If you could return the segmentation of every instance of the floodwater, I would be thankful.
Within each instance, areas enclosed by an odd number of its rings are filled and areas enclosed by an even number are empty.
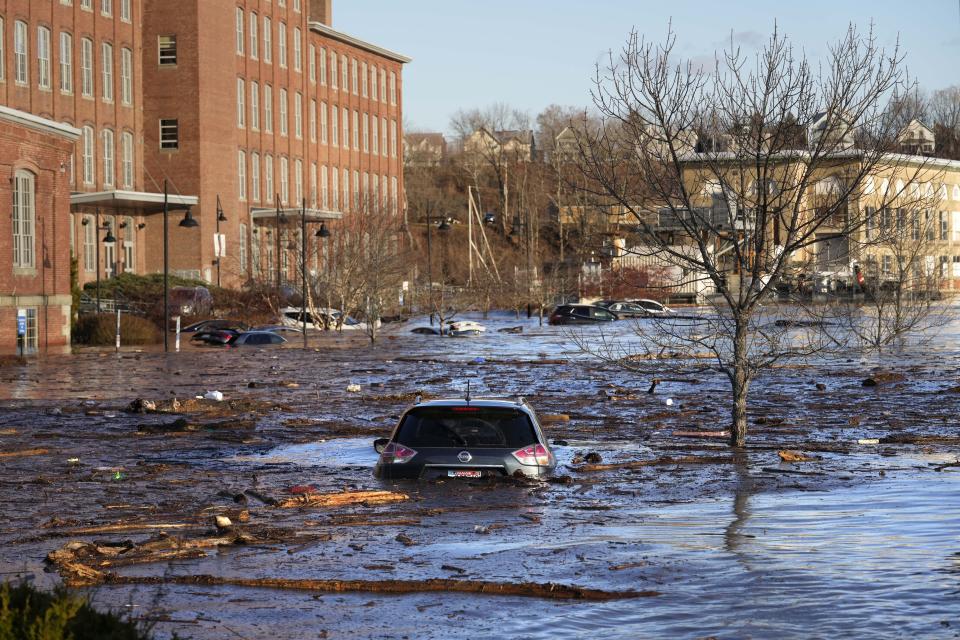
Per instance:
[[[186,537],[210,534],[212,515],[248,511],[250,528],[262,542],[217,548],[195,558],[119,566],[118,574],[158,578],[197,575],[243,578],[374,580],[444,578],[573,585],[611,591],[656,590],[657,596],[599,602],[558,601],[512,596],[449,594],[316,593],[258,588],[169,584],[95,586],[92,599],[154,625],[156,635],[196,638],[583,638],[960,638],[960,483],[960,438],[956,418],[960,404],[960,323],[949,325],[934,342],[878,358],[853,357],[774,369],[754,384],[749,444],[743,455],[731,456],[722,440],[676,434],[725,427],[726,382],[690,362],[651,363],[649,372],[634,375],[592,362],[577,350],[566,331],[504,314],[485,321],[492,331],[479,338],[441,338],[407,333],[416,323],[387,328],[378,347],[367,347],[360,336],[313,336],[310,350],[223,350],[188,347],[181,354],[87,352],[0,369],[0,453],[34,451],[0,459],[0,575],[50,585],[59,577],[42,559],[71,540],[113,543],[149,540],[157,531],[84,532],[101,525],[183,526],[168,533]],[[526,397],[542,416],[564,413],[569,419],[544,424],[559,457],[561,482],[525,484],[447,481],[433,483],[377,481],[372,477],[373,439],[387,434],[418,391],[428,395],[461,394],[468,379],[475,394]],[[323,492],[382,489],[407,493],[410,501],[335,509],[280,509],[240,495],[246,490],[281,499],[306,485]],[[227,397],[212,414],[184,412],[192,427],[171,427],[175,414],[126,414],[122,408],[135,397],[187,400],[215,388]],[[663,464],[587,472],[578,463],[584,452],[598,452],[606,464],[671,457]],[[868,390],[860,382],[879,364],[903,378]],[[797,465],[780,462],[777,449],[802,450],[814,459]],[[625,322],[603,332],[636,341]],[[645,393],[653,374],[663,379],[655,394]],[[523,325],[523,334],[500,334],[495,329]]]

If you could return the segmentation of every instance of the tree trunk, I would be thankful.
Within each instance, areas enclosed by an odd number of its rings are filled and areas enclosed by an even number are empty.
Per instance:
[[[748,365],[747,340],[747,321],[743,319],[737,319],[733,347],[734,356],[732,366],[732,372],[730,376],[732,396],[732,408],[730,436],[730,446],[735,447],[744,447],[747,429],[747,403],[750,381]]]

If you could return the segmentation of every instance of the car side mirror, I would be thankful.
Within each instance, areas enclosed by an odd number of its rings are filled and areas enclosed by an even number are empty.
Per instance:
[[[378,454],[383,452],[387,445],[390,441],[389,438],[379,438],[374,441],[373,445],[375,450]]]

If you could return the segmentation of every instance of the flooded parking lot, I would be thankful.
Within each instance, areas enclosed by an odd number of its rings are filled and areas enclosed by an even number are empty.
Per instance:
[[[0,453],[0,572],[47,585],[70,575],[70,563],[50,564],[45,557],[74,543],[71,559],[101,574],[90,588],[95,601],[154,623],[159,637],[492,637],[693,637],[741,638],[876,637],[942,638],[959,636],[960,546],[958,398],[957,326],[949,326],[934,344],[866,360],[855,357],[773,369],[755,384],[747,450],[733,455],[721,439],[687,434],[725,427],[727,381],[684,362],[652,362],[650,370],[664,381],[649,395],[650,378],[593,363],[577,351],[566,331],[509,316],[496,316],[482,338],[452,339],[409,334],[410,324],[387,328],[379,345],[368,347],[361,336],[313,336],[310,349],[248,350],[187,349],[180,354],[87,352],[1,369]],[[543,418],[561,466],[550,482],[479,481],[391,482],[372,478],[372,439],[386,435],[418,392],[427,397],[462,394],[467,379],[476,394],[527,398]],[[557,599],[546,592],[450,592],[480,582],[496,585],[561,585],[608,594],[611,599]],[[281,505],[316,494],[361,496],[341,505]],[[861,384],[877,366],[902,376],[873,389]],[[131,413],[124,410],[137,397],[157,403],[159,412]],[[803,452],[810,460],[787,464],[777,455],[782,449]],[[195,399],[210,389],[224,393],[223,403]],[[232,519],[225,531],[214,526],[217,515]],[[498,333],[496,329],[523,325],[521,334]],[[633,341],[624,322],[613,329]],[[584,463],[586,453],[598,454],[600,463]],[[333,583],[363,585],[339,592]],[[405,593],[383,593],[401,583]]]

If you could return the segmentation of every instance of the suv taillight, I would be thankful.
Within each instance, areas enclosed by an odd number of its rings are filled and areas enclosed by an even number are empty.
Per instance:
[[[385,463],[392,463],[397,464],[406,462],[413,458],[418,453],[415,450],[396,443],[389,443],[383,450],[381,454],[382,461]]]
[[[538,465],[542,466],[550,464],[550,455],[544,446],[540,444],[534,444],[512,453],[512,454],[521,464],[528,465]]]

